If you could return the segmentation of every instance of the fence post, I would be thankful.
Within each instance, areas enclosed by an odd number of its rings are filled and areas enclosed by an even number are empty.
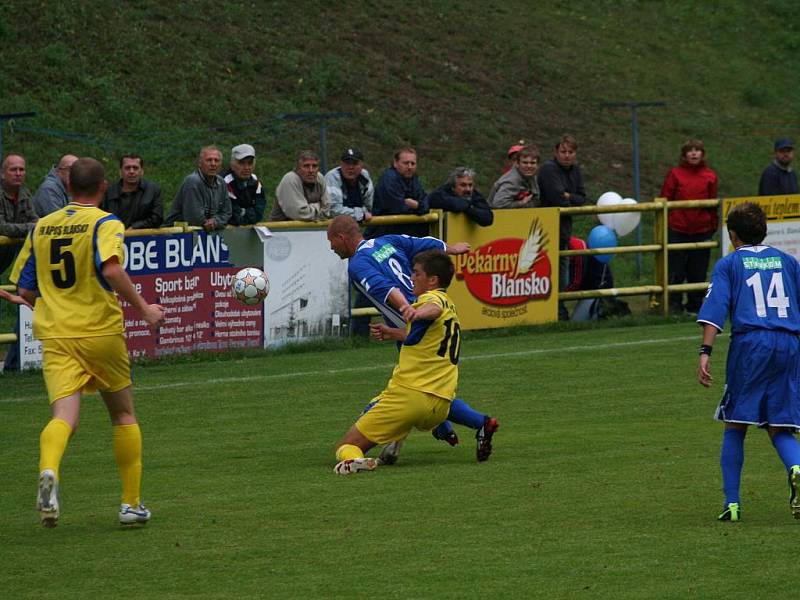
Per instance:
[[[656,238],[656,243],[660,244],[662,248],[656,255],[656,282],[662,286],[661,301],[661,311],[664,316],[668,316],[669,308],[668,275],[668,211],[666,198],[657,198],[656,200],[661,202],[662,206],[662,210],[655,213],[655,229],[654,234]]]

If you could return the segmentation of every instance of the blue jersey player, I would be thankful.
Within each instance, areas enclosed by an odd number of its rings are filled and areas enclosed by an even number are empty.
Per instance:
[[[330,222],[327,235],[332,250],[342,259],[349,259],[348,272],[351,282],[380,311],[388,325],[395,328],[404,328],[412,304],[415,300],[411,279],[413,257],[420,252],[428,250],[443,250],[449,254],[463,254],[469,250],[469,244],[461,243],[451,246],[436,238],[430,237],[421,238],[403,235],[388,235],[368,240],[364,240],[356,220],[347,215],[339,215]],[[477,450],[477,461],[486,461],[492,452],[492,437],[499,427],[497,419],[476,411],[460,398],[452,400],[448,420],[476,430]],[[434,436],[454,445],[458,442],[450,422],[446,421],[433,431]],[[401,443],[387,445],[382,454],[382,459],[394,462]]]
[[[703,328],[703,341],[700,348],[698,381],[708,388],[712,382],[710,359],[713,343],[729,315],[731,323],[731,339],[727,362],[724,393],[715,417],[725,423],[720,460],[725,501],[719,520],[738,521],[741,516],[739,489],[744,456],[744,439],[749,425],[766,428],[776,451],[787,470],[790,489],[790,506],[793,517],[800,520],[800,445],[793,434],[800,426],[800,399],[798,395],[800,368],[800,266],[793,257],[775,248],[761,244],[767,233],[766,217],[762,209],[754,203],[744,203],[730,210],[726,224],[735,251],[717,262],[713,272],[710,285],[697,319]]]

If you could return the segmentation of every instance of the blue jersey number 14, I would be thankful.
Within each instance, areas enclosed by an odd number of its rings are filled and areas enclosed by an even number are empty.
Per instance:
[[[753,292],[757,316],[762,317],[767,317],[767,307],[773,308],[777,309],[778,317],[785,318],[788,316],[787,309],[790,305],[789,298],[785,295],[782,274],[781,272],[774,272],[771,277],[767,293],[765,297],[761,280],[760,273],[757,272],[746,280],[747,285],[752,288]]]

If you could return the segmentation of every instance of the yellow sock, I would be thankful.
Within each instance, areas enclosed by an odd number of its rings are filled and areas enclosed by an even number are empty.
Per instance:
[[[129,425],[117,425],[113,427],[114,451],[122,485],[122,502],[134,506],[138,506],[140,499],[140,491],[142,468],[142,440],[141,433],[138,423]]]
[[[67,444],[72,433],[72,429],[66,421],[56,418],[52,418],[42,431],[40,435],[40,451],[39,472],[49,468],[54,471],[58,479],[59,473],[60,463],[63,457]]]
[[[337,449],[336,453],[336,457],[337,461],[347,460],[348,459],[363,458],[364,454],[360,448],[354,445],[348,444],[344,444]]]

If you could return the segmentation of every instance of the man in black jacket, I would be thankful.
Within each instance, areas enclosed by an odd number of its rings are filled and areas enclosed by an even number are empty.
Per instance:
[[[136,154],[126,154],[120,158],[120,179],[109,185],[101,206],[102,209],[115,215],[122,221],[126,229],[139,229],[158,228],[163,220],[163,204],[160,187],[156,184],[143,178],[144,173],[142,157]]]
[[[578,145],[575,137],[569,134],[564,134],[555,146],[554,158],[543,164],[538,173],[537,177],[542,207],[559,207],[580,206],[586,204],[587,200],[580,168],[577,162],[577,153]],[[569,240],[572,235],[572,216],[562,214],[560,218],[559,247],[562,251],[568,249]],[[569,279],[569,257],[562,257],[559,261],[559,291],[564,291]],[[559,302],[559,320],[568,320],[568,314],[563,302]]]
[[[493,213],[487,201],[474,187],[474,179],[475,173],[473,169],[466,167],[457,167],[450,175],[447,182],[428,195],[430,209],[437,208],[452,212],[463,213],[470,219],[481,226],[490,226],[493,222]]]

